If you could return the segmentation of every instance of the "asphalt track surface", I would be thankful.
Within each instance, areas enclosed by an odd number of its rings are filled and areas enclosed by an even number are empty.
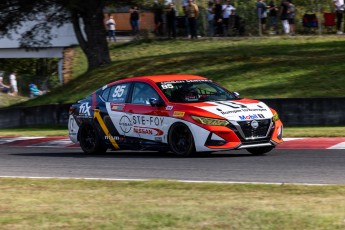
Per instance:
[[[162,179],[200,181],[209,181],[263,183],[296,183],[319,184],[345,184],[345,149],[276,149],[264,156],[252,156],[244,150],[218,153],[199,157],[187,158],[179,158],[169,154],[162,154],[155,152],[143,152],[123,151],[111,152],[100,155],[84,155],[79,148],[35,147],[17,147],[0,145],[0,177],[48,177],[81,178],[120,179]]]

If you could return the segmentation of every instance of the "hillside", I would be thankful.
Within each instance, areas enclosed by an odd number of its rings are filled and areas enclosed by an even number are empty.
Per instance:
[[[316,37],[309,36],[307,37],[287,37],[219,39],[191,41],[187,40],[161,40],[139,41],[123,44],[115,44],[110,46],[112,60],[111,64],[92,72],[82,74],[67,84],[48,94],[39,98],[25,102],[27,106],[40,104],[73,102],[84,97],[100,87],[115,80],[134,76],[163,74],[170,73],[184,73],[201,75],[212,79],[221,84],[230,90],[239,92],[242,97],[260,98],[337,97],[345,96],[345,80],[343,73],[345,66],[345,39],[340,36]],[[85,66],[85,58],[79,58],[74,64],[80,74],[80,66]]]

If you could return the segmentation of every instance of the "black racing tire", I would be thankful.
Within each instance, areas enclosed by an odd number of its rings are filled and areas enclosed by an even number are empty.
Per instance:
[[[257,156],[261,156],[264,155],[274,149],[274,147],[260,147],[256,148],[252,148],[246,149],[247,151],[253,155]]]
[[[171,126],[168,136],[168,141],[170,149],[175,155],[182,157],[188,157],[192,156],[196,153],[195,148],[195,144],[193,136],[191,132],[187,126],[185,124],[181,123],[176,123]]]
[[[83,123],[82,123],[79,129],[78,136],[79,143],[81,148],[85,154],[101,154],[106,152],[108,148],[102,140],[97,129],[94,124],[87,122]]]

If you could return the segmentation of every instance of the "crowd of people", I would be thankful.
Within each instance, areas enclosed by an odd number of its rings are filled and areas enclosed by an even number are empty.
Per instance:
[[[8,81],[9,79],[9,85],[4,83],[4,80],[3,73],[2,71],[0,78],[0,93],[7,94],[11,96],[17,96],[18,94],[18,90],[17,81],[16,72],[12,72],[9,76]],[[30,98],[34,98],[35,97],[40,96],[46,93],[46,92],[47,91],[38,89],[37,85],[30,83],[29,86],[29,94]]]
[[[268,34],[278,34],[295,35],[296,31],[296,7],[293,0],[271,0],[266,2],[265,0],[257,0],[256,5],[252,7],[255,8],[259,31],[259,35]],[[212,0],[208,2],[207,13],[207,36],[211,37],[216,36],[222,36],[245,35],[245,20],[237,12],[232,0]],[[177,10],[172,0],[164,9],[156,3],[152,10],[154,14],[154,33],[158,36],[167,36],[171,38],[175,38],[177,33],[176,30],[178,22],[177,17]],[[185,20],[183,23],[185,26],[186,34],[189,38],[194,39],[198,38],[198,27],[197,23],[200,16],[200,10],[195,0],[181,0]],[[336,22],[337,34],[343,34],[341,27],[345,8],[344,4],[344,0],[332,0],[336,14]],[[132,35],[137,35],[139,31],[140,14],[137,6],[132,6],[129,11],[130,15],[130,23],[132,30]],[[115,21],[111,16],[106,23],[108,27],[108,41],[112,40],[116,41],[115,34]]]
[[[12,72],[9,77],[10,85],[5,84],[3,81],[3,76],[0,76],[0,92],[3,93],[8,94],[12,96],[17,96],[18,94],[18,90],[16,77],[15,72]]]

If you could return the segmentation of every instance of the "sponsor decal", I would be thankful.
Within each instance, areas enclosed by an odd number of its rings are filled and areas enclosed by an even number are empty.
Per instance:
[[[88,102],[81,104],[81,106],[79,108],[79,115],[87,116],[91,116],[90,114],[90,110],[91,106],[89,106],[89,102]]]
[[[167,106],[166,109],[167,110],[169,111],[173,109],[173,106]]]
[[[164,141],[162,139],[162,137],[155,137],[155,139],[154,137],[155,141],[160,142]]]
[[[217,102],[217,104],[225,105],[229,107],[233,108],[235,109],[231,110],[224,111],[220,108],[215,109],[218,110],[222,115],[233,114],[245,112],[263,112],[267,111],[267,109],[262,107],[263,106],[257,105],[255,105],[259,108],[249,108],[246,106],[242,105],[239,107],[235,106],[240,104],[233,102],[227,103],[229,102]],[[235,108],[236,107],[238,108]]]
[[[137,115],[133,115],[132,117],[132,121],[133,125],[153,126],[162,126],[162,125],[164,121],[164,117],[151,116]]]
[[[242,120],[252,120],[257,119],[264,118],[266,117],[262,114],[253,114],[249,115],[243,115],[238,117]]]
[[[132,127],[133,126],[131,121],[130,118],[126,116],[122,116],[119,123],[121,130],[125,133],[129,133],[131,131]]]
[[[105,140],[110,140],[112,138],[115,140],[119,141],[123,141],[125,139],[123,137],[117,136],[105,136]]]
[[[112,111],[119,111],[123,110],[123,105],[120,105],[111,103],[111,105],[110,106]]]
[[[142,134],[157,136],[159,136],[163,134],[163,131],[159,129],[155,128],[141,127],[136,126],[132,128],[135,133]]]
[[[185,113],[186,112],[178,111],[174,111],[173,116],[174,117],[184,117]]]

